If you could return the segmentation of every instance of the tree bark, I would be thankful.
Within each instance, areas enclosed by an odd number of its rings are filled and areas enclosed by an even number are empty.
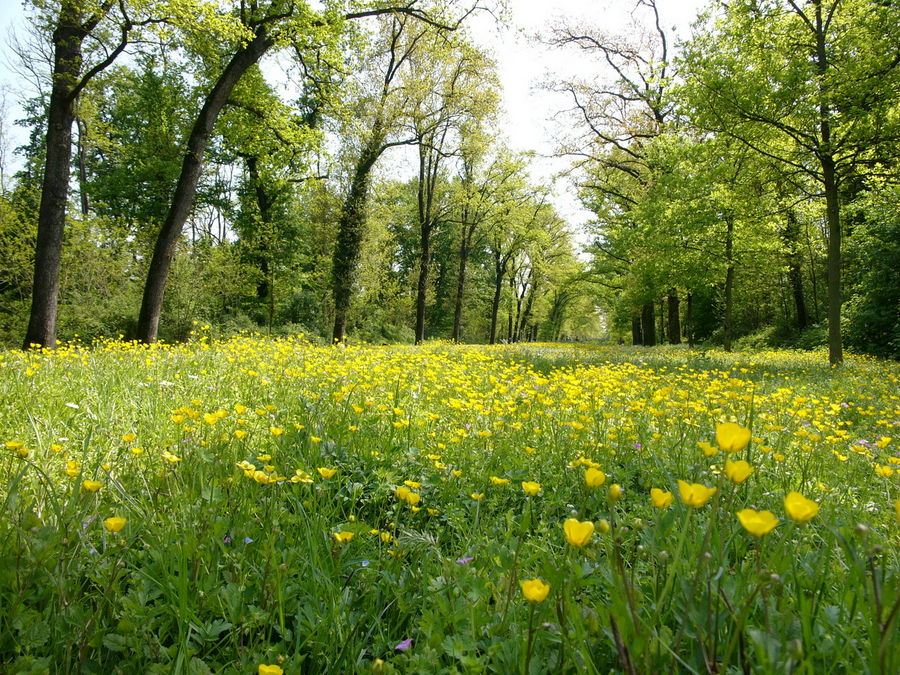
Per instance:
[[[640,314],[637,313],[632,315],[631,325],[632,331],[632,345],[643,345],[643,335]]]
[[[469,252],[465,228],[464,230],[459,252],[459,260],[458,275],[454,303],[454,316],[452,334],[451,339],[455,342],[459,342],[461,335],[461,322],[465,280]]]
[[[505,265],[502,265],[502,258],[500,252],[498,251],[494,253],[495,263],[495,269],[494,292],[491,308],[491,324],[489,338],[489,344],[496,344],[497,327],[499,307],[502,290],[502,286],[505,269]]]
[[[796,319],[796,326],[798,330],[804,330],[808,325],[808,315],[803,288],[799,235],[799,224],[793,211],[789,210],[787,214],[787,225],[784,231],[783,239],[788,249],[788,277],[794,302]]]
[[[732,217],[727,217],[726,222],[725,256],[727,263],[724,296],[723,341],[723,347],[726,352],[730,352],[732,348],[733,328],[733,284],[735,269],[733,257],[733,231],[734,227]]]
[[[681,343],[680,300],[677,289],[673,288],[669,290],[667,297],[668,319],[668,340],[670,344],[676,345]]]
[[[41,347],[55,348],[56,343],[56,326],[60,263],[68,197],[75,96],[73,95],[82,66],[82,45],[87,33],[79,23],[77,3],[67,0],[61,4],[57,26],[53,33],[54,61],[51,93],[48,111],[45,164],[38,220],[30,318],[22,349]]]
[[[137,339],[146,343],[156,342],[164,293],[173,257],[180,237],[193,205],[198,183],[202,172],[204,155],[216,121],[231,93],[243,74],[261,58],[274,42],[262,25],[252,40],[236,52],[221,74],[207,97],[189,136],[186,152],[170,208],[156,241],[147,276],[137,327]]]
[[[643,305],[641,315],[641,322],[642,344],[646,346],[656,346],[655,303],[651,301]]]
[[[687,293],[687,300],[686,319],[688,344],[690,348],[694,348],[694,329],[693,306],[693,293]]]
[[[371,170],[383,150],[381,143],[381,126],[376,122],[373,139],[361,155],[356,167],[350,189],[343,205],[339,219],[337,240],[333,256],[332,285],[335,315],[332,336],[332,342],[344,342],[346,334],[346,326],[352,292],[354,271],[358,263],[365,224],[365,214]]]

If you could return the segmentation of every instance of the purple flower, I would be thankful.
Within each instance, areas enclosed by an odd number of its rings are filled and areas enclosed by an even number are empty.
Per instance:
[[[463,558],[459,558],[454,561],[458,564],[467,564],[473,561],[475,559],[472,557],[461,557]]]
[[[412,638],[408,638],[400,642],[397,646],[396,644],[395,650],[403,652],[407,651],[411,647],[413,642]]]
[[[634,444],[634,448],[639,450],[642,446],[640,442],[635,442]]]
[[[227,535],[226,534],[223,538],[223,541],[226,543],[231,543],[232,541],[231,537]]]
[[[254,540],[248,536],[243,539],[244,543],[247,544],[253,543]]]
[[[362,560],[361,562],[361,566],[364,567],[368,567],[370,563],[370,561],[368,560]]]

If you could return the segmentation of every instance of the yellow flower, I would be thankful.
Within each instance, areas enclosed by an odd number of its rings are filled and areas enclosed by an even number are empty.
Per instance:
[[[726,460],[725,465],[725,472],[728,479],[735,483],[739,484],[744,482],[755,469],[747,462],[743,460],[737,461]]]
[[[820,507],[815,501],[805,498],[801,493],[792,491],[787,494],[784,499],[784,505],[786,513],[789,517],[797,522],[803,523],[807,522],[817,515]]]
[[[538,578],[534,579],[520,581],[520,586],[523,594],[526,599],[535,603],[539,603],[545,600],[550,590],[551,586]]]
[[[215,424],[219,420],[218,416],[212,413],[207,413],[203,415],[204,422],[211,426]]]
[[[610,502],[614,503],[620,500],[624,495],[624,489],[618,484],[613,484],[609,487],[608,494],[608,498]]]
[[[405,502],[407,498],[411,491],[408,487],[402,486],[395,489],[395,495],[398,499]]]
[[[892,441],[892,437],[881,436],[875,443],[879,448],[884,449]]]
[[[718,453],[718,448],[707,442],[703,441],[697,443],[698,446],[702,451],[706,457],[712,457]]]
[[[132,447],[130,451],[134,455],[140,455],[144,453],[144,449],[139,447]]]
[[[338,470],[324,467],[318,467],[317,471],[323,478],[328,479],[333,477],[337,472]]]
[[[741,426],[735,423],[729,422],[716,425],[716,437],[717,443],[720,449],[727,452],[739,452],[747,446],[751,438],[751,434],[750,429]]]
[[[469,496],[474,500],[477,501],[483,498],[485,494],[481,493],[473,493]]]
[[[136,434],[132,432],[133,433],[128,433],[122,436],[122,441],[127,444],[128,443],[132,443],[137,438]]]
[[[604,472],[594,467],[591,467],[585,470],[584,477],[586,485],[591,488],[596,488],[602,486],[606,480],[606,476]]]
[[[414,507],[421,501],[421,496],[417,493],[410,491],[405,500],[409,505]]]
[[[678,480],[679,494],[683,503],[696,508],[703,507],[717,490],[716,488],[709,488],[701,484],[689,483],[682,480]]]
[[[104,526],[106,530],[112,533],[118,533],[123,529],[127,521],[125,518],[115,516],[104,519]]]
[[[283,429],[281,428],[275,427],[273,426],[269,428],[270,433],[274,436],[279,436],[283,434]]]
[[[91,480],[84,480],[82,483],[82,489],[87,492],[94,493],[100,490],[102,486],[102,482]]]
[[[283,669],[277,665],[272,665],[260,664],[258,668],[258,675],[283,675]]]
[[[758,511],[748,508],[737,512],[737,516],[742,526],[751,534],[757,537],[761,537],[769,532],[780,522],[771,511],[766,510],[762,511]]]
[[[416,481],[409,480],[405,480],[403,484],[412,489],[418,489],[421,487],[421,483]]]
[[[62,451],[63,450],[63,446],[59,444],[51,444],[50,448],[53,452],[58,453]]]
[[[578,547],[584,547],[590,540],[595,529],[595,524],[591,521],[585,521],[581,522],[574,518],[569,518],[564,522],[563,526],[567,541],[570,545]]]
[[[77,461],[69,460],[67,462],[67,466],[64,472],[67,476],[72,477],[77,477],[80,473],[79,463]]]
[[[650,492],[652,505],[662,510],[668,508],[672,503],[674,499],[674,494],[671,492],[662,490],[658,488],[652,488]]]
[[[602,518],[597,524],[597,530],[602,534],[606,534],[611,530],[611,526],[608,520]]]
[[[342,532],[333,533],[333,537],[338,544],[347,544],[352,540],[355,535],[355,533],[347,531],[340,531]]]
[[[245,438],[246,437],[248,433],[246,430],[240,429],[234,431],[234,436],[240,440]]]
[[[316,444],[322,441],[322,437],[310,436],[309,439],[312,443]]]
[[[248,411],[246,410],[248,410],[246,406],[240,404],[236,404],[234,407],[235,413],[238,415],[242,415]]]
[[[8,449],[16,453],[18,457],[22,458],[26,458],[29,454],[29,450],[24,447],[24,443],[20,441],[9,441],[5,443],[5,444]]]
[[[899,526],[900,524],[900,498],[899,498],[895,501],[894,505],[896,513],[896,519]]]
[[[505,485],[509,483],[509,479],[502,478],[495,476],[491,476],[490,479],[491,483],[496,486]]]
[[[531,481],[523,481],[521,484],[522,488],[526,495],[531,496],[536,496],[541,490],[541,484],[537,482]]]

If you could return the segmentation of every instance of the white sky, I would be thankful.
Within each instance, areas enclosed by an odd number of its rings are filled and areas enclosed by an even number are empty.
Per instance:
[[[541,83],[560,78],[574,79],[580,74],[593,71],[593,65],[572,52],[550,49],[533,39],[561,21],[575,22],[596,33],[625,34],[639,0],[508,0],[514,26],[498,27],[487,15],[481,15],[472,26],[475,39],[493,50],[499,70],[505,113],[501,126],[513,150],[532,151],[538,154],[531,164],[532,178],[548,184],[567,164],[566,160],[551,158],[556,151],[554,138],[565,133],[561,119],[554,119],[554,114],[566,106],[567,101],[541,87]],[[7,113],[3,122],[3,129],[13,134],[13,146],[25,143],[25,130],[12,126],[13,120],[23,115],[16,101],[29,93],[23,90],[24,84],[10,67],[13,56],[10,51],[8,35],[14,30],[21,30],[23,22],[21,0],[0,0],[0,46],[0,94],[5,93]],[[689,36],[690,23],[707,0],[657,0],[663,27],[683,39]],[[583,225],[591,215],[580,207],[571,182],[562,179],[556,183],[556,207],[572,225]],[[648,17],[647,9],[640,9],[635,14],[636,18]]]

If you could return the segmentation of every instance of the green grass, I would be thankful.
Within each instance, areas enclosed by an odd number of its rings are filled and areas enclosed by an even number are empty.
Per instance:
[[[286,672],[625,672],[894,673],[900,668],[897,633],[900,586],[898,500],[900,496],[900,365],[853,357],[839,370],[828,369],[821,354],[775,352],[753,354],[571,345],[318,348],[293,339],[242,338],[216,344],[202,338],[188,345],[148,348],[114,342],[44,354],[0,353],[0,500],[0,661],[4,672],[103,673],[256,673],[260,664],[279,665]],[[697,443],[715,443],[716,424],[731,420],[752,430],[752,441],[737,453],[706,456]],[[734,514],[745,507],[772,511],[781,522],[759,539],[746,532]],[[783,498],[798,490],[821,506],[813,520],[797,524],[786,515]],[[692,509],[678,497],[678,479],[717,488],[709,503]],[[562,522],[573,517],[596,525],[585,547],[568,545]],[[519,583],[536,577],[552,587],[545,601],[528,602]],[[724,461],[747,460],[755,470],[739,485],[725,477]],[[674,492],[673,504],[661,510],[651,505],[650,488]],[[607,481],[591,489],[583,477],[588,464],[600,465]],[[397,497],[405,481],[412,481],[415,506]],[[103,527],[111,515],[128,521],[118,534]],[[536,497],[523,493],[523,480],[542,484]],[[625,488],[621,500],[608,498],[613,482]],[[96,493],[82,488],[84,479],[102,484]],[[354,533],[349,543],[336,541],[339,532]],[[327,479],[317,469],[337,470]]]

